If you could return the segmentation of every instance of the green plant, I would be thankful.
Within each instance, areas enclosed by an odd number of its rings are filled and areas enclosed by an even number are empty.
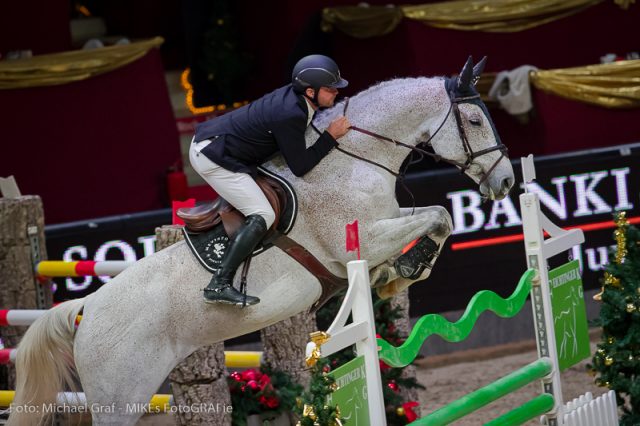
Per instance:
[[[266,367],[259,369],[250,369],[239,372],[234,372],[229,375],[228,380],[233,408],[232,415],[233,426],[246,426],[246,420],[249,415],[269,412],[277,414],[292,411],[295,405],[296,397],[302,393],[302,386],[294,382],[286,372],[272,370]]]

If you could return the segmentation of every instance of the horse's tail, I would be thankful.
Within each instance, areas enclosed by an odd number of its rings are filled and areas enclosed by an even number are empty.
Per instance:
[[[52,413],[56,410],[51,408],[56,404],[58,392],[68,389],[75,390],[77,386],[74,379],[76,378],[73,350],[76,319],[84,304],[85,298],[73,300],[63,303],[48,311],[34,322],[29,328],[18,346],[16,362],[16,390],[9,419],[7,425],[38,425]]]

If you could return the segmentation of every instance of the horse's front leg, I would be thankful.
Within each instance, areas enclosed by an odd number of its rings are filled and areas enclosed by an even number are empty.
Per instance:
[[[392,296],[407,287],[414,282],[425,279],[429,276],[434,263],[452,229],[451,217],[445,208],[438,206],[416,208],[415,213],[411,215],[412,209],[405,208],[401,210],[401,216],[397,218],[377,221],[371,229],[372,246],[370,250],[375,253],[368,253],[369,257],[375,259],[377,254],[385,260],[372,269],[370,278],[372,286],[377,287],[379,295],[384,298]],[[409,250],[405,254],[401,254],[402,249],[411,242],[421,237],[425,237],[419,245]]]

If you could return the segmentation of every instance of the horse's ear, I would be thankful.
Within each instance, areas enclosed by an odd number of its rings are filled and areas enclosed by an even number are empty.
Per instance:
[[[473,61],[472,56],[469,56],[462,70],[459,75],[457,85],[457,90],[463,90],[469,87],[472,80],[473,74]]]
[[[487,56],[484,56],[481,61],[478,62],[473,68],[473,83],[475,86],[475,84],[480,77],[482,73],[487,60]]]

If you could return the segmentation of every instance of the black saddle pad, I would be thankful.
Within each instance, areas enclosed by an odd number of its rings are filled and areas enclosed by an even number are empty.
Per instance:
[[[221,262],[229,246],[229,238],[221,223],[209,230],[204,232],[192,232],[187,230],[185,226],[182,230],[185,240],[194,255],[202,266],[211,273],[215,273],[220,267]],[[282,214],[277,229],[277,234],[287,234],[292,228],[295,222],[297,214],[297,201],[295,193],[290,183],[279,176],[261,167],[258,168],[259,173],[264,174],[280,181],[283,185],[287,198],[287,204]],[[269,240],[259,243],[253,253],[253,256],[258,255],[274,245]]]
[[[221,262],[229,246],[229,238],[225,231],[223,226],[220,224],[210,230],[205,232],[195,233],[188,231],[185,226],[182,230],[185,240],[194,255],[202,266],[210,272],[215,273],[220,267]]]

